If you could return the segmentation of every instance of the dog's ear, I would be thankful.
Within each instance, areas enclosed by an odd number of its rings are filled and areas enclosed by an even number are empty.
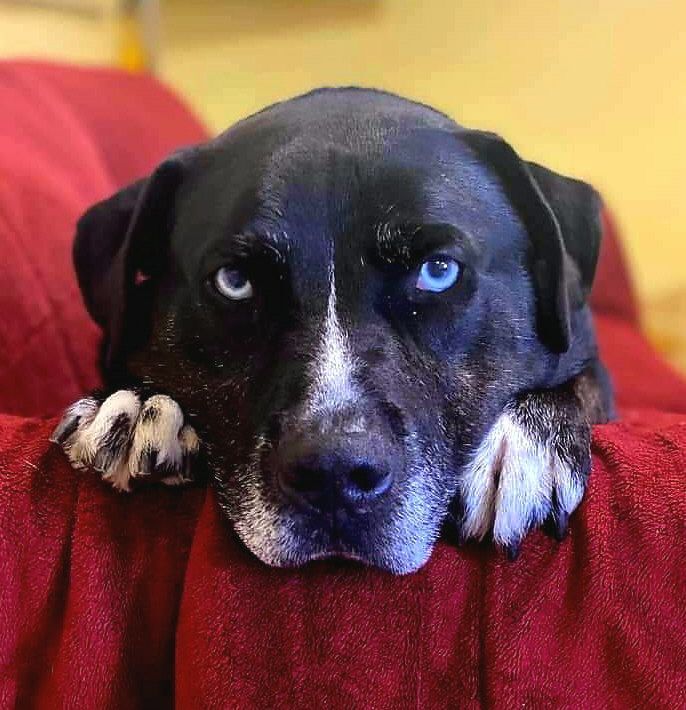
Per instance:
[[[461,136],[477,155],[495,170],[507,195],[523,221],[529,233],[531,247],[530,264],[537,300],[538,326],[542,340],[555,352],[565,352],[569,347],[571,335],[571,311],[583,304],[591,289],[599,254],[602,231],[601,224],[601,201],[594,189],[586,183],[562,176],[538,165],[523,161],[509,144],[495,134],[478,131],[465,131]]]
[[[107,369],[118,368],[127,352],[141,342],[145,335],[152,296],[152,283],[163,262],[167,240],[174,218],[174,197],[192,151],[180,151],[162,163],[151,175],[124,188],[109,198],[91,207],[79,220],[73,247],[73,258],[79,284],[88,312],[104,331],[103,366]]]

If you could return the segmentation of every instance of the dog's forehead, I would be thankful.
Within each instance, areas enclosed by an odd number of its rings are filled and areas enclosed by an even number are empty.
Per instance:
[[[461,140],[459,127],[441,114],[422,106],[391,97],[363,92],[323,93],[279,105],[236,126],[206,146],[184,197],[191,200],[195,234],[207,235],[206,239],[230,239],[233,234],[247,233],[285,245],[292,272],[306,273],[311,289],[327,281],[334,261],[344,262],[348,269],[360,268],[364,251],[370,251],[382,225],[437,223],[453,225],[479,245],[498,252],[522,239],[522,229],[496,177]]]
[[[435,224],[450,225],[482,249],[497,254],[523,245],[523,229],[498,180],[453,133],[421,127],[414,127],[381,137],[377,135],[354,146],[311,141],[307,136],[300,136],[284,149],[273,153],[258,179],[256,209],[251,228],[258,234],[271,231],[282,235],[288,243],[290,264],[307,268],[309,273],[326,271],[334,261],[345,264],[348,270],[365,264],[362,257],[378,248],[380,241],[409,230],[393,228]]]

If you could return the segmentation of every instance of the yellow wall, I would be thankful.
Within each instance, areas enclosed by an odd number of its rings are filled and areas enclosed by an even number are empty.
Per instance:
[[[215,131],[273,101],[322,85],[357,84],[382,87],[434,104],[465,124],[494,129],[506,136],[525,156],[592,182],[601,190],[618,217],[645,308],[668,307],[681,292],[682,330],[686,334],[686,200],[682,195],[686,181],[686,0],[282,0],[164,0],[160,74],[189,99]],[[71,51],[56,34],[45,33],[38,52],[62,57]],[[0,55],[8,45],[8,23],[3,23],[0,3]],[[15,22],[10,50],[15,54],[23,43]],[[107,59],[91,50],[86,60]],[[26,39],[27,51],[35,53],[37,47]]]
[[[64,11],[57,5],[41,4],[41,0],[0,0],[0,57],[25,56],[35,58],[84,63],[110,63],[117,60],[117,35],[113,20],[113,0],[92,0],[92,11]],[[88,0],[83,0],[84,7],[88,7]]]

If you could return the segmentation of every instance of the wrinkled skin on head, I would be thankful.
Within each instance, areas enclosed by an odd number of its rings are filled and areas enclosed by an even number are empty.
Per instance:
[[[173,393],[209,448],[208,458],[222,506],[242,540],[263,562],[284,567],[335,554],[352,558],[398,573],[410,572],[426,562],[455,492],[461,469],[509,399],[521,391],[558,384],[581,370],[588,357],[589,313],[584,306],[573,311],[570,347],[557,354],[542,342],[537,324],[535,287],[530,274],[530,237],[495,171],[473,151],[452,121],[428,108],[374,91],[322,91],[264,110],[184,158],[183,174],[171,196],[170,232],[156,254],[157,272],[144,299],[150,312],[137,325],[142,334],[121,339],[126,372],[154,390]],[[285,451],[296,440],[322,441],[332,439],[362,443],[392,468],[393,488],[368,510],[303,510],[280,492],[275,476]],[[463,269],[456,285],[442,294],[416,290],[418,265],[435,254],[455,259]],[[254,287],[253,299],[229,301],[216,291],[212,276],[226,264],[245,272]]]

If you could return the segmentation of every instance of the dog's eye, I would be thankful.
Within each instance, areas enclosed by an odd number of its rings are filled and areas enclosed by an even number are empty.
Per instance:
[[[447,258],[436,258],[425,262],[421,265],[416,285],[417,290],[436,292],[442,292],[453,286],[459,279],[461,272],[460,264],[455,260]]]
[[[253,294],[253,288],[251,283],[241,271],[227,267],[222,267],[216,273],[214,277],[214,283],[215,287],[220,294],[232,300],[245,300],[251,298]]]

